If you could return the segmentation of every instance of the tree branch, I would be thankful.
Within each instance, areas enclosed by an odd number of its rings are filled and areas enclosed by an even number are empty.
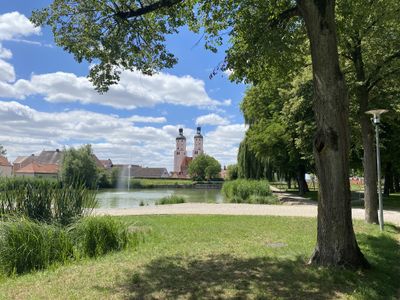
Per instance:
[[[285,21],[290,19],[296,16],[300,16],[300,12],[297,5],[294,7],[290,8],[282,12],[270,23],[272,28],[280,24]]]
[[[400,59],[400,51],[398,51],[394,53],[386,58],[382,63],[378,64],[374,70],[370,73],[371,75],[366,82],[367,85],[369,90],[373,88],[376,83],[380,81],[385,77],[387,76],[379,76],[379,73],[383,67],[392,62],[393,60]],[[389,72],[390,75],[393,72]],[[397,72],[396,69],[395,72]]]
[[[162,8],[168,8],[173,6],[179,3],[185,1],[183,0],[160,0],[149,5],[132,10],[126,11],[120,11],[116,12],[116,16],[117,16],[123,19],[129,19],[129,18],[141,16],[152,12]]]

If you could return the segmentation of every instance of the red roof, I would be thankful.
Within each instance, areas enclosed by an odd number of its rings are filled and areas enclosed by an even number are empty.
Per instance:
[[[11,166],[11,165],[7,159],[6,157],[2,156],[0,156],[0,166]]]
[[[59,168],[60,167],[56,164],[47,164],[43,165],[33,162],[22,168],[17,171],[16,172],[16,173],[35,174],[58,174]]]

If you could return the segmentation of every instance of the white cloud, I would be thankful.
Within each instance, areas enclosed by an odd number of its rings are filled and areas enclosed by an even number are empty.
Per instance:
[[[134,115],[130,117],[127,119],[133,122],[140,123],[164,123],[167,121],[165,117],[150,117]]]
[[[201,116],[196,119],[196,124],[201,125],[227,125],[230,123],[228,119],[222,117],[214,113],[212,113],[210,114]]]
[[[4,88],[8,89],[8,85],[4,82],[13,82],[16,80],[14,67],[3,59],[12,59],[12,52],[2,46],[1,41],[12,40],[19,37],[27,36],[40,33],[40,28],[36,28],[24,15],[17,12],[13,12],[0,15],[0,85],[0,91],[4,89]]]
[[[111,86],[109,92],[102,95],[98,94],[89,80],[85,77],[79,77],[72,73],[59,72],[44,74],[33,74],[30,79],[21,79],[16,81],[14,68],[10,63],[0,60],[0,97],[18,99],[23,99],[32,95],[42,95],[46,101],[55,103],[64,102],[80,102],[84,104],[94,103],[109,106],[120,109],[134,109],[138,107],[152,107],[159,104],[170,104],[212,109],[216,110],[222,106],[228,106],[232,103],[230,99],[220,101],[210,98],[206,91],[204,81],[188,76],[177,76],[161,72],[152,76],[143,75],[140,71],[123,71],[118,85]],[[42,44],[38,42],[23,39],[23,37],[40,33],[40,28],[36,28],[25,16],[17,12],[0,15],[0,59],[8,59],[12,57],[11,51],[2,47],[1,41],[9,40],[38,45]]]
[[[0,60],[0,81],[7,82],[11,82],[15,81],[15,71],[13,66],[7,62],[1,59]]]
[[[3,48],[1,44],[0,45],[0,58],[4,59],[8,59],[12,58],[12,53],[9,49]]]
[[[36,35],[40,34],[40,28],[33,25],[26,16],[17,12],[10,12],[12,13],[7,13],[0,15],[0,40],[9,40],[20,37],[27,36],[35,34]]]
[[[184,76],[180,77],[164,73],[156,74],[152,76],[143,75],[138,71],[131,72],[126,71],[121,74],[121,79],[118,85],[111,86],[109,92],[101,95],[96,92],[89,80],[85,77],[79,77],[71,73],[60,72],[37,75],[32,75],[30,80],[21,79],[12,84],[0,84],[0,97],[11,97],[17,99],[23,99],[30,95],[38,94],[44,96],[45,100],[52,102],[73,102],[78,101],[85,104],[92,103],[100,104],[122,109],[133,109],[139,107],[152,107],[158,104],[166,103],[170,104],[214,109],[221,106],[227,106],[231,104],[230,100],[218,101],[209,97],[205,89],[204,81],[188,76]]]
[[[110,158],[116,163],[127,163],[131,156],[133,163],[145,166],[154,166],[166,167],[172,171],[173,157],[173,152],[175,148],[175,138],[181,125],[174,125],[168,124],[159,128],[151,126],[137,126],[133,122],[143,121],[156,123],[163,121],[162,117],[134,116],[126,118],[80,110],[52,113],[42,112],[16,102],[0,102],[0,144],[6,147],[11,160],[20,155],[28,155],[32,153],[37,153],[44,149],[53,149],[90,143],[92,144],[96,154],[101,158]],[[245,126],[238,124],[219,126],[213,131],[204,133],[204,148],[206,153],[215,157],[224,165],[236,162],[237,148],[244,135]],[[184,133],[187,139],[187,149],[189,156],[193,147],[193,140],[194,130],[190,128],[184,128]]]

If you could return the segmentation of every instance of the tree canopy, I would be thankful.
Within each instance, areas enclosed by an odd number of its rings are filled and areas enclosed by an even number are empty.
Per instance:
[[[189,165],[188,172],[191,178],[195,180],[202,180],[218,178],[221,170],[221,166],[219,162],[214,158],[210,156],[205,154],[201,154],[191,161]]]
[[[66,150],[62,152],[64,152],[61,170],[61,178],[64,183],[70,184],[83,183],[86,187],[91,188],[95,188],[98,178],[98,170],[91,146],[92,145],[85,145],[77,149],[71,148]]]

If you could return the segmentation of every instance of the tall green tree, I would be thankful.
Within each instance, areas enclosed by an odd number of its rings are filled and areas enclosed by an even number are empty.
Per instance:
[[[165,67],[171,67],[176,61],[175,57],[166,50],[165,35],[177,32],[180,26],[187,24],[194,31],[203,30],[207,47],[214,51],[224,40],[220,32],[229,31],[233,45],[227,52],[227,67],[232,68],[238,76],[250,82],[257,80],[256,75],[261,67],[264,74],[273,71],[287,72],[284,68],[272,67],[276,65],[286,66],[289,70],[296,65],[296,60],[291,58],[295,51],[300,51],[298,39],[304,40],[304,31],[307,32],[312,60],[314,91],[314,107],[317,131],[314,146],[315,161],[320,185],[318,212],[317,244],[310,262],[325,265],[344,265],[359,266],[368,264],[358,247],[352,227],[348,162],[349,151],[348,104],[347,88],[339,64],[334,0],[273,0],[269,1],[243,0],[187,0],[130,1],[124,0],[54,0],[50,7],[33,14],[32,19],[36,25],[48,25],[52,27],[56,43],[73,54],[78,61],[84,60],[97,63],[90,71],[89,77],[99,91],[106,91],[108,86],[118,81],[121,70],[139,70],[148,74]],[[252,32],[254,21],[262,25]],[[241,33],[250,31],[248,36]]]
[[[355,114],[360,126],[361,139],[363,151],[364,189],[365,211],[365,220],[370,223],[378,223],[378,216],[377,212],[378,204],[377,193],[376,156],[374,150],[374,130],[369,116],[364,113],[373,108],[390,108],[391,104],[381,99],[381,91],[386,82],[398,77],[400,73],[400,26],[399,22],[400,2],[395,0],[379,1],[367,0],[339,0],[337,7],[337,18],[339,37],[339,46],[347,81],[350,88],[350,95],[356,106]],[[393,82],[399,92],[399,82]]]
[[[61,178],[64,183],[70,184],[83,183],[86,187],[90,188],[94,188],[97,183],[99,172],[94,158],[92,149],[90,145],[85,145],[77,149],[73,148],[64,151],[64,152],[61,170]]]
[[[313,93],[310,68],[291,79],[287,77],[286,81],[278,78],[273,83],[261,81],[247,91],[241,106],[246,121],[249,125],[249,129],[246,133],[246,142],[258,158],[269,163],[264,166],[269,168],[268,173],[277,173],[290,184],[292,177],[297,180],[300,195],[308,192],[308,187],[305,178],[306,171],[311,171],[313,163],[312,156],[312,139],[315,129],[315,124],[312,109],[312,101]],[[278,81],[282,81],[280,89],[276,85]],[[251,168],[251,163],[246,165]],[[262,106],[264,109],[257,108]]]
[[[194,160],[191,161],[189,165],[188,172],[191,178],[195,180],[202,180],[218,178],[221,170],[221,166],[219,162],[214,158],[206,154],[202,154],[197,156]]]

